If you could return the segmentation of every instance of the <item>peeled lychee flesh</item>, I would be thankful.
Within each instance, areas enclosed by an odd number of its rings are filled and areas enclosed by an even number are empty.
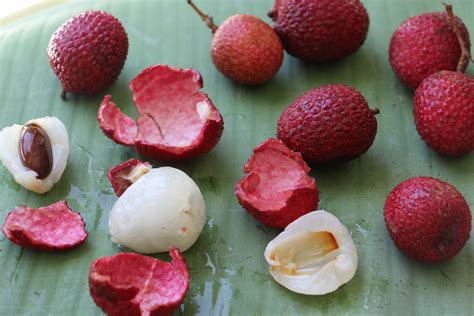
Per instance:
[[[308,163],[318,165],[340,162],[356,158],[366,152],[373,143],[377,130],[377,123],[374,114],[378,113],[377,109],[371,110],[361,93],[355,89],[341,84],[331,84],[310,90],[298,98],[283,111],[278,122],[277,137],[285,143],[292,150],[300,152]]]
[[[460,252],[469,238],[471,229],[471,212],[465,199],[452,185],[434,178],[426,177],[414,177],[399,184],[391,191],[385,202],[384,210],[385,222],[391,238],[397,247],[407,255],[422,262],[431,263],[448,260]]]
[[[108,257],[99,258],[92,262],[89,273],[89,285],[90,293],[95,303],[108,315],[112,316],[135,315],[172,315],[184,300],[189,287],[190,278],[187,265],[183,257],[177,249],[170,248],[171,262],[164,262],[154,258],[134,253],[121,253]]]
[[[129,86],[133,93],[133,100],[140,115],[136,121],[126,115],[110,100],[111,96],[106,96],[100,106],[98,113],[99,124],[105,135],[112,139],[116,142],[128,146],[134,146],[139,153],[146,157],[158,160],[176,160],[192,158],[206,153],[212,149],[219,141],[223,131],[224,123],[221,115],[206,94],[200,91],[203,85],[200,73],[192,69],[182,69],[174,68],[164,65],[156,65],[147,68],[130,82]]]
[[[390,63],[394,71],[401,81],[411,89],[415,90],[425,77],[442,70],[456,70],[459,61],[461,56],[461,49],[449,18],[448,14],[441,12],[434,13],[426,13],[412,17],[403,22],[396,30],[393,35],[390,43],[389,54]],[[456,23],[468,48],[470,48],[469,34],[467,28],[459,17],[455,17]]]
[[[441,71],[430,76],[425,79],[416,90],[414,102],[414,115],[416,127],[421,137],[428,146],[440,153],[451,156],[459,156],[471,152],[474,148],[474,78],[463,73],[450,71]]]
[[[279,228],[283,228],[301,216],[316,209],[318,204],[318,192],[315,179],[309,176],[310,169],[304,161],[299,153],[292,151],[280,141],[275,139],[268,139],[260,144],[253,150],[253,154],[244,167],[245,176],[236,184],[236,195],[241,205],[254,217],[266,225]]]
[[[69,249],[77,246],[83,243],[86,239],[88,235],[85,229],[85,224],[80,214],[73,211],[69,208],[66,201],[60,201],[44,207],[38,208],[33,208],[26,206],[20,206],[12,210],[6,217],[2,230],[6,237],[12,242],[20,246],[45,251],[60,251]]]
[[[221,24],[214,33],[211,46],[211,54],[213,62],[219,71],[227,77],[241,84],[253,85],[263,83],[273,78],[281,66],[283,59],[283,48],[280,40],[277,35],[270,26],[257,17],[246,14],[239,14],[230,17]]]
[[[126,189],[139,179],[138,178],[150,171],[152,167],[149,162],[143,162],[137,159],[133,158],[125,162],[110,169],[108,173],[108,178],[113,188],[116,195],[120,197]]]
[[[63,99],[67,92],[88,95],[95,94],[103,91],[113,84],[119,75],[124,65],[128,51],[128,37],[120,21],[110,14],[102,11],[86,11],[69,19],[54,32],[47,47],[47,53],[51,67],[61,83],[63,91],[62,95]]]
[[[273,27],[282,41],[284,48],[289,54],[301,59],[316,62],[321,62],[337,60],[353,53],[364,43],[368,32],[369,20],[368,14],[362,3],[358,0],[276,0],[272,11],[268,15],[274,20]]]

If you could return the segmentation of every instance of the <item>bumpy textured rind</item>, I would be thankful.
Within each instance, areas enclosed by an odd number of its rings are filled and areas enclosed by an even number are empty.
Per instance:
[[[144,162],[133,158],[110,169],[108,173],[108,178],[113,188],[116,195],[120,197],[126,189],[136,181],[138,177],[144,174],[150,170],[152,166],[149,162]]]
[[[118,143],[135,147],[138,152],[144,156],[158,160],[176,160],[189,159],[207,153],[219,142],[224,128],[224,123],[221,115],[208,96],[200,91],[203,85],[200,73],[193,69],[182,69],[174,68],[164,65],[155,65],[147,68],[129,83],[133,94],[133,99],[139,113],[136,124],[133,119],[125,115],[115,104],[110,101],[110,96],[105,97],[98,111],[98,121],[105,135]]]
[[[274,20],[273,27],[280,37],[286,52],[298,58],[309,61],[322,62],[336,60],[354,53],[365,41],[369,25],[368,13],[362,3],[358,0],[276,0],[273,9],[268,15]]]
[[[87,95],[99,93],[113,84],[119,75],[124,65],[128,51],[128,37],[120,21],[110,14],[102,11],[86,11],[68,20],[54,32],[48,44],[47,53],[51,67],[61,83],[64,92],[68,92]]]
[[[239,83],[251,85],[260,84],[265,82],[273,78],[281,66],[283,59],[283,48],[279,38],[272,28],[260,19],[254,16],[245,14],[239,14],[230,17],[221,24],[213,36],[211,48],[211,54],[213,62],[218,69],[227,77]]]
[[[14,243],[22,247],[26,247],[46,251],[59,251],[69,249],[77,246],[84,242],[88,235],[85,229],[85,224],[80,214],[72,211],[68,206],[66,201],[59,201],[48,206],[36,209],[25,206],[20,206],[11,211],[7,216],[2,229],[6,237]]]
[[[434,13],[426,13],[412,17],[408,19],[398,26],[391,39],[389,51],[389,58],[392,68],[401,81],[411,89],[415,90],[425,77],[442,70],[456,70],[459,61],[461,56],[461,48],[457,38],[453,30],[452,25],[447,14],[442,12],[436,12]],[[469,49],[470,49],[470,42],[468,30],[460,18],[456,16],[456,23]]]
[[[391,238],[397,247],[406,254],[421,262],[432,263],[448,260],[460,252],[469,238],[471,227],[471,212],[465,199],[452,185],[434,178],[426,177],[414,177],[399,184],[392,190],[386,200],[384,208],[385,222]]]
[[[253,154],[244,167],[245,177],[238,181],[235,191],[238,201],[247,212],[266,225],[279,228],[283,228],[301,216],[318,208],[319,196],[315,179],[309,176],[310,169],[299,153],[292,151],[280,141],[275,139],[268,139],[260,144],[253,150]]]
[[[450,71],[441,71],[430,76],[425,79],[416,90],[414,102],[414,115],[416,127],[421,137],[428,146],[440,153],[451,156],[459,156],[471,152],[474,148],[474,77],[462,73]]]
[[[171,315],[177,309],[184,299],[189,286],[190,279],[187,265],[183,257],[177,249],[170,247],[171,262],[164,262],[154,258],[134,253],[123,253],[97,259],[91,263],[89,275],[89,283],[90,293],[95,303],[106,313],[111,316],[128,316],[139,315],[143,316],[158,315],[164,316]]]
[[[275,32],[271,27],[260,19],[252,15],[244,14],[237,14],[227,19],[219,26],[212,39],[211,50],[211,54],[212,60],[219,71],[225,76],[242,84],[253,85],[263,83],[273,78],[280,68],[283,61],[283,47],[280,40]]]
[[[293,150],[300,152],[308,163],[316,165],[346,161],[358,157],[367,151],[373,143],[377,130],[377,122],[365,99],[356,89],[339,84],[323,86],[310,90],[298,98],[283,111],[278,122],[277,137]]]

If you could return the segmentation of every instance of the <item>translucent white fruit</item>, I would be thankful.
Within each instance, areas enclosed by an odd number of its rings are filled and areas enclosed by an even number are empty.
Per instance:
[[[112,241],[140,253],[147,253],[168,252],[171,245],[184,252],[193,245],[201,233],[206,220],[204,199],[197,185],[190,177],[180,170],[170,167],[161,167],[150,171],[142,176],[125,191],[116,202],[109,215],[109,228]]]
[[[318,210],[305,215],[288,225],[285,230],[281,233],[267,245],[264,255],[266,260],[270,266],[270,272],[274,279],[283,286],[295,292],[310,295],[320,295],[332,292],[352,279],[356,272],[358,259],[356,247],[347,230],[335,216],[323,210]]]
[[[51,144],[53,161],[51,171],[47,177],[43,179],[37,179],[38,174],[34,171],[24,166],[20,158],[20,140],[24,126],[15,124],[11,126],[3,128],[0,132],[0,159],[3,164],[12,175],[17,183],[29,190],[39,193],[44,193],[49,191],[60,179],[66,167],[69,151],[68,133],[63,123],[57,117],[44,117],[42,118],[34,119],[24,124],[35,124],[42,128],[48,136]]]

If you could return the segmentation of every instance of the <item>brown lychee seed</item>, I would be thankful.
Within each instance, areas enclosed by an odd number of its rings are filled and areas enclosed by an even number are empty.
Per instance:
[[[119,75],[124,65],[128,51],[128,37],[120,21],[110,14],[102,11],[87,11],[73,17],[62,24],[52,35],[47,48],[47,53],[51,67],[61,83],[63,92],[61,96],[64,100],[67,93],[90,95],[100,93],[112,85]]]
[[[278,71],[283,61],[283,47],[279,38],[272,28],[258,17],[246,14],[239,14],[232,16],[227,19],[219,26],[215,25],[211,17],[203,13],[191,0],[187,0],[188,4],[195,10],[206,24],[212,30],[213,36],[211,46],[211,54],[212,60],[217,69],[225,76],[241,84],[248,85],[254,85],[261,84],[268,81],[274,77]]]

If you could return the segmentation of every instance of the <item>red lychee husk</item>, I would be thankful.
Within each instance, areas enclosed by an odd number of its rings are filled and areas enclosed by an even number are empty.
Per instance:
[[[358,0],[276,0],[273,8],[268,14],[274,22],[273,27],[280,38],[286,51],[291,55],[304,60],[316,62],[321,62],[337,60],[353,53],[363,44],[367,36],[369,24],[369,16],[363,4]]]
[[[245,165],[243,170],[247,175],[236,184],[236,195],[241,205],[254,217],[266,225],[279,228],[283,228],[301,216],[316,209],[318,204],[318,192],[315,179],[309,176],[310,169],[299,153],[292,151],[280,141],[275,139],[268,139],[260,144],[253,150],[253,154]]]
[[[391,191],[385,203],[384,210],[385,222],[391,238],[397,247],[406,254],[422,262],[431,263],[447,260],[459,253],[469,238],[471,227],[471,212],[465,199],[452,185],[434,178],[426,177],[415,177],[402,182]]]
[[[459,72],[447,71],[441,71],[430,76],[425,79],[416,90],[414,101],[414,115],[416,127],[421,137],[429,147],[444,155],[455,156],[466,154],[474,150],[474,77]]]
[[[59,201],[48,206],[39,208],[31,208],[27,206],[20,206],[12,210],[7,216],[2,229],[6,237],[14,243],[22,247],[26,247],[38,250],[49,251],[57,251],[66,250],[77,246],[84,242],[88,235],[85,229],[85,224],[80,214],[73,211],[69,208],[66,201]]]
[[[171,315],[184,300],[189,286],[190,279],[187,265],[183,257],[177,249],[170,247],[171,262],[164,262],[154,258],[134,253],[123,253],[97,259],[91,263],[89,275],[89,283],[90,293],[95,303],[106,313],[111,316],[136,315]]]
[[[309,90],[298,98],[283,111],[278,121],[277,136],[282,141],[291,149],[301,153],[306,162],[315,165],[321,165],[341,162],[353,159],[365,153],[373,143],[377,130],[377,122],[375,116],[379,111],[375,109],[370,109],[363,95],[354,88],[340,84],[332,84]]]
[[[108,173],[108,178],[117,196],[121,196],[126,189],[131,185],[141,176],[147,173],[153,166],[148,162],[144,162],[133,158],[110,169]]]
[[[174,160],[189,159],[206,153],[212,149],[219,141],[223,131],[223,119],[219,112],[205,93],[199,92],[203,85],[200,73],[192,69],[178,69],[163,65],[156,65],[147,68],[129,83],[133,94],[133,100],[139,113],[136,123],[132,119],[121,112],[115,104],[110,101],[110,96],[106,96],[99,109],[98,114],[99,123],[105,135],[117,142],[129,146],[134,146],[139,153],[152,159],[161,160]]]
[[[423,79],[434,73],[444,70],[456,71],[461,55],[461,48],[453,28],[448,14],[441,12],[435,12],[433,13],[426,13],[412,17],[403,22],[396,30],[393,35],[390,43],[389,54],[390,63],[394,71],[403,83],[413,90],[417,88]],[[468,48],[470,48],[470,43],[468,30],[460,18],[456,17],[456,24]]]
[[[256,85],[265,83],[274,77],[280,68],[283,61],[283,49],[282,44],[278,36],[270,26],[258,17],[247,14],[237,14],[228,18],[219,26],[213,23],[213,18],[203,12],[190,0],[187,2],[212,31],[213,35],[211,46],[211,55],[213,62],[216,67],[222,74],[238,83],[248,85]]]
[[[47,53],[51,67],[61,83],[63,90],[62,95],[64,99],[67,92],[89,95],[101,92],[113,84],[119,75],[124,65],[128,51],[128,37],[120,21],[110,14],[102,11],[86,11],[69,19],[54,32],[48,44]]]

